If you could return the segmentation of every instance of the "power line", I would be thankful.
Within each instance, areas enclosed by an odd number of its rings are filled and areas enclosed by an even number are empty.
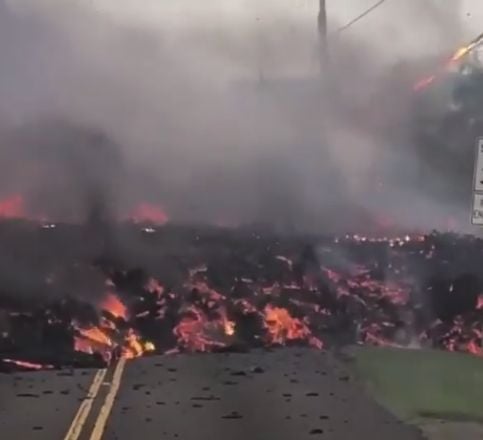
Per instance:
[[[338,34],[347,29],[365,17],[384,3],[385,3],[386,0],[379,0],[373,5],[362,13],[354,18],[350,21],[341,27],[334,31],[334,34]]]

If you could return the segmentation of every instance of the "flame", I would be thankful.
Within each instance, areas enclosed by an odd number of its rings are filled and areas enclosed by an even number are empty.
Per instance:
[[[311,340],[311,344],[318,346],[318,349],[322,347],[321,341],[316,338],[313,338],[310,330],[304,322],[291,316],[287,309],[273,306],[269,304],[264,308],[265,322],[265,327],[267,330],[269,335],[270,343],[275,344],[286,344],[287,341],[292,341]]]
[[[81,337],[86,341],[103,346],[112,347],[113,343],[110,337],[106,334],[104,330],[98,327],[92,327],[87,329],[79,328],[78,330]],[[84,351],[83,349],[78,351]]]
[[[483,293],[479,296],[476,307],[451,321],[420,322],[418,310],[414,309],[411,299],[420,281],[411,275],[410,267],[401,254],[407,251],[422,261],[430,251],[438,258],[442,255],[436,242],[432,242],[431,236],[402,234],[398,237],[370,237],[362,235],[348,235],[335,241],[343,246],[362,247],[369,243],[375,243],[375,248],[384,250],[384,272],[380,271],[379,260],[361,259],[342,264],[327,258],[321,268],[318,264],[300,273],[297,262],[297,251],[290,255],[271,254],[277,269],[284,272],[275,277],[263,276],[271,271],[260,265],[261,273],[237,273],[234,285],[216,284],[218,292],[210,282],[211,268],[196,259],[191,270],[186,268],[187,282],[176,284],[176,290],[164,287],[158,279],[149,276],[146,283],[132,287],[129,305],[123,302],[116,289],[116,282],[108,280],[105,296],[97,305],[99,315],[93,324],[84,326],[74,323],[75,331],[74,347],[76,351],[100,354],[107,363],[121,356],[128,359],[138,358],[156,350],[165,352],[186,351],[214,351],[228,347],[237,347],[246,340],[256,345],[275,346],[298,343],[321,349],[325,347],[320,336],[341,330],[348,333],[355,343],[411,348],[426,346],[470,353],[483,357],[483,330],[481,320],[483,305]],[[147,330],[153,339],[147,340],[143,329]],[[326,252],[335,250],[327,245]]]
[[[417,92],[426,88],[433,83],[436,79],[436,75],[433,74],[420,80],[415,84],[414,83],[413,89],[416,93]]]
[[[235,323],[227,318],[225,310],[221,309],[218,312],[218,317],[210,320],[203,311],[194,306],[189,306],[186,311],[185,314],[173,331],[174,334],[177,338],[180,347],[190,351],[203,352],[208,351],[213,348],[227,346],[226,342],[224,338],[235,335]]]
[[[233,336],[235,333],[235,323],[224,318],[223,320],[223,324],[224,330],[225,335],[229,336]]]
[[[141,356],[144,352],[144,347],[141,341],[139,336],[133,329],[129,329],[125,337],[123,346],[122,351],[123,356],[128,359],[132,359]]]
[[[25,213],[24,200],[22,196],[17,194],[18,195],[13,195],[0,201],[0,218],[11,219],[21,218],[25,217]]]
[[[105,317],[101,317],[99,325],[87,328],[83,328],[73,323],[78,333],[74,340],[74,350],[91,354],[96,353],[100,353],[106,362],[110,362],[115,351],[119,349],[122,356],[131,359],[141,356],[147,352],[151,352],[155,350],[155,345],[151,342],[143,342],[139,334],[134,329],[129,328],[124,332],[118,329],[115,323]],[[101,310],[109,312],[112,317],[122,319],[127,322],[129,317],[128,309],[115,293],[108,292],[99,306]]]
[[[149,341],[144,343],[144,352],[152,352],[156,350],[155,344]]]
[[[7,359],[2,359],[2,362],[6,363],[10,363],[19,366],[19,367],[31,370],[36,370],[53,369],[54,367],[53,365],[45,364],[34,363],[26,361],[11,359],[5,358]]]
[[[169,219],[163,208],[146,202],[143,202],[138,205],[135,208],[132,212],[129,217],[134,223],[147,223],[157,225],[163,225],[167,223]]]
[[[100,304],[100,308],[105,311],[110,313],[113,316],[117,318],[121,318],[127,321],[128,319],[128,314],[126,306],[122,303],[116,294],[108,292],[105,298]]]
[[[456,51],[448,61],[447,60],[446,66],[448,66],[459,61],[460,60],[469,53],[474,46],[475,45],[471,44],[470,45],[462,47],[456,50]]]
[[[472,340],[467,344],[466,349],[467,352],[468,350],[468,353],[478,356],[482,356],[483,355],[483,351],[481,347],[477,345],[476,341]]]
[[[110,362],[112,357],[112,352],[115,347],[113,342],[104,329],[97,327],[86,328],[76,327],[78,334],[74,338],[74,351],[90,354],[99,353],[107,364]]]
[[[452,69],[467,55],[471,52],[471,50],[481,41],[478,39],[470,43],[469,45],[458,48],[446,61],[443,65],[442,71],[447,71]],[[439,74],[433,74],[418,81],[413,87],[413,90],[416,92],[426,88],[434,82],[437,78]]]

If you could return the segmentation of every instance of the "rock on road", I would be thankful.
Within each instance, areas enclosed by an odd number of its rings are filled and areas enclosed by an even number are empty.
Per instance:
[[[422,436],[417,429],[401,423],[366,396],[344,369],[327,353],[303,349],[283,349],[270,352],[258,351],[245,354],[204,354],[149,357],[127,362],[124,368],[105,376],[104,385],[94,402],[79,439],[129,440],[139,438],[147,440],[172,439],[192,440],[241,439],[280,440],[329,438],[335,440],[382,438],[394,440],[421,440]],[[0,428],[4,439],[36,439],[63,440],[71,424],[83,395],[81,389],[88,389],[95,373],[75,372],[73,377],[60,376],[54,372],[4,376],[0,376]],[[39,394],[38,398],[18,397],[22,392]],[[101,426],[101,438],[92,433],[97,425]],[[109,385],[117,375],[119,379],[119,387]],[[69,394],[58,393],[65,385],[70,389]],[[28,383],[26,390],[17,388],[19,382]],[[110,397],[115,399],[111,408],[106,403]],[[53,394],[43,394],[49,387],[53,390]],[[33,378],[26,382],[15,377]]]

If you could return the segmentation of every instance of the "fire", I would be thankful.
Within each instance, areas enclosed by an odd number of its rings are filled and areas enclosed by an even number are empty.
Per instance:
[[[466,349],[466,351],[471,354],[478,356],[482,356],[483,354],[483,349],[479,346],[477,344],[474,340],[472,340],[467,344]]]
[[[178,345],[190,351],[205,352],[213,348],[226,346],[226,339],[235,334],[235,323],[227,318],[226,313],[223,309],[219,311],[216,318],[211,319],[201,310],[192,305],[186,310],[185,314],[173,331],[178,340]]]
[[[147,223],[157,225],[163,225],[167,223],[169,219],[163,208],[146,202],[142,202],[133,210],[129,217],[133,222],[138,223]]]
[[[224,333],[228,336],[233,336],[235,333],[235,323],[232,321],[227,320],[226,317],[223,320]]]
[[[84,329],[80,328],[78,330],[81,337],[86,341],[103,346],[112,347],[113,343],[109,336],[99,327],[92,327],[88,329]],[[81,345],[83,343],[78,343]],[[79,351],[84,351],[83,349]]]
[[[11,219],[21,218],[25,217],[25,211],[24,200],[21,195],[16,194],[6,198],[0,201],[0,218]]]
[[[141,356],[147,352],[151,352],[155,350],[155,346],[151,341],[144,342],[140,336],[134,329],[130,327],[126,330],[121,330],[116,327],[116,323],[110,320],[106,317],[100,317],[100,325],[84,328],[74,323],[76,329],[78,334],[75,338],[74,343],[74,350],[91,354],[96,353],[101,354],[105,361],[109,363],[116,352],[128,359],[132,359]],[[114,318],[128,322],[129,316],[127,307],[119,298],[115,293],[108,292],[99,306],[101,310],[106,311]]]
[[[37,212],[31,212],[31,211],[26,204],[24,197],[20,194],[13,194],[0,200],[0,219],[28,219],[37,222],[46,222],[48,219],[45,213]],[[55,228],[55,223],[42,226],[46,229],[51,228]]]
[[[477,310],[479,310],[483,309],[483,294],[480,294],[478,297],[477,306]]]
[[[322,349],[331,344],[365,344],[412,348],[428,347],[467,352],[483,357],[483,292],[478,296],[471,277],[459,279],[420,279],[418,269],[415,276],[413,270],[421,265],[434,266],[426,260],[446,261],[448,246],[453,246],[456,256],[473,252],[475,262],[483,249],[483,245],[470,238],[456,238],[454,234],[436,235],[406,235],[402,232],[399,237],[374,237],[357,234],[330,240],[322,239],[313,256],[301,249],[298,240],[292,248],[281,241],[270,254],[263,243],[263,257],[259,261],[249,248],[244,258],[238,258],[244,251],[243,246],[236,250],[235,266],[222,266],[231,258],[228,252],[211,260],[212,248],[207,259],[197,250],[192,259],[182,263],[176,278],[162,272],[134,271],[109,266],[102,269],[107,285],[103,299],[85,308],[72,307],[78,302],[46,308],[45,321],[39,320],[43,327],[65,323],[68,336],[74,331],[74,350],[102,357],[107,364],[121,357],[132,359],[155,352],[166,353],[182,351],[211,352],[261,346],[302,345]],[[30,314],[25,319],[20,311],[0,311],[0,338],[14,341],[15,319],[20,316],[20,322],[30,322]],[[436,315],[426,314],[426,300],[420,295],[428,295],[428,307],[441,296],[441,311],[434,307]],[[453,316],[451,308],[458,295],[462,295],[462,302]]]
[[[317,338],[313,338],[310,330],[304,322],[291,316],[287,309],[273,306],[269,304],[264,308],[265,322],[265,326],[268,332],[271,344],[276,344],[285,345],[287,341],[297,341],[311,339],[313,343],[310,345],[315,345],[321,348],[323,344]]]
[[[474,46],[470,44],[470,45],[460,48],[444,63],[443,67],[443,71],[447,71],[450,70],[461,61],[463,57],[467,55],[472,49]],[[413,87],[413,90],[416,92],[422,90],[426,88],[434,82],[437,78],[439,74],[433,74],[426,77],[417,82]]]
[[[462,47],[458,49],[448,61],[446,65],[449,66],[450,64],[458,62],[460,60],[466,55],[470,52],[473,47],[473,45],[467,45],[469,46]]]
[[[2,359],[2,362],[7,363],[14,364],[19,367],[29,370],[38,370],[53,369],[54,367],[53,365],[45,364],[34,363],[26,361],[20,360],[11,359],[5,358],[7,359]]]
[[[442,70],[447,71],[453,69],[455,65],[456,65],[475,48],[481,44],[483,40],[483,35],[480,35],[470,43],[468,45],[458,48],[444,64]],[[434,74],[417,82],[413,87],[413,91],[418,91],[424,89],[432,83],[437,79],[438,74]]]
[[[422,90],[426,88],[433,83],[436,79],[436,74],[435,76],[434,74],[427,77],[426,77],[419,81],[413,86],[413,90],[416,92]]]
[[[129,329],[125,337],[123,346],[122,353],[126,358],[131,359],[141,356],[145,352],[145,348],[141,342],[139,336],[133,329]]]
[[[148,341],[149,342],[144,343],[144,352],[152,352],[156,350],[156,348],[154,344],[152,342]]]
[[[110,313],[112,316],[126,320],[128,319],[128,313],[126,307],[114,293],[109,292],[104,299],[100,304],[100,308],[105,311]]]

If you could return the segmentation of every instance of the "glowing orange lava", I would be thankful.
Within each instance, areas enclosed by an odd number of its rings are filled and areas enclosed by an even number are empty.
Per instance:
[[[308,327],[302,320],[292,317],[286,308],[275,307],[268,304],[265,308],[264,312],[265,316],[265,326],[268,332],[270,340],[270,343],[285,345],[289,341],[294,341],[309,340],[310,344],[318,348],[322,348],[322,342],[313,336],[312,335]]]
[[[223,347],[227,345],[226,338],[235,335],[235,323],[231,321],[227,318],[226,313],[223,309],[219,310],[217,319],[208,319],[205,313],[194,306],[190,306],[186,311],[184,316],[175,328],[173,332],[177,338],[179,346],[190,351],[204,352],[216,347]]]
[[[108,292],[100,305],[101,310],[109,312],[112,318],[105,317],[101,317],[99,325],[85,328],[74,323],[77,333],[74,340],[74,350],[91,354],[95,353],[99,353],[103,358],[106,363],[110,363],[116,351],[120,355],[129,359],[135,358],[143,355],[144,353],[154,351],[156,347],[150,342],[144,342],[137,332],[131,328],[124,330],[118,328],[111,318],[121,319],[128,323],[129,315],[128,310],[116,294]]]
[[[114,293],[108,292],[105,298],[100,304],[100,308],[105,311],[110,313],[112,316],[126,320],[128,319],[128,313],[126,307]]]
[[[19,367],[31,370],[39,370],[52,369],[55,367],[53,366],[48,364],[44,364],[34,363],[26,361],[11,359],[3,359],[2,361],[6,363],[10,363],[19,366]]]
[[[167,223],[169,219],[166,213],[162,207],[145,202],[138,204],[132,212],[129,217],[133,222],[138,223],[145,223],[157,225],[163,225]]]
[[[0,218],[11,219],[21,218],[25,217],[25,211],[24,200],[21,195],[16,194],[6,198],[0,201]]]

